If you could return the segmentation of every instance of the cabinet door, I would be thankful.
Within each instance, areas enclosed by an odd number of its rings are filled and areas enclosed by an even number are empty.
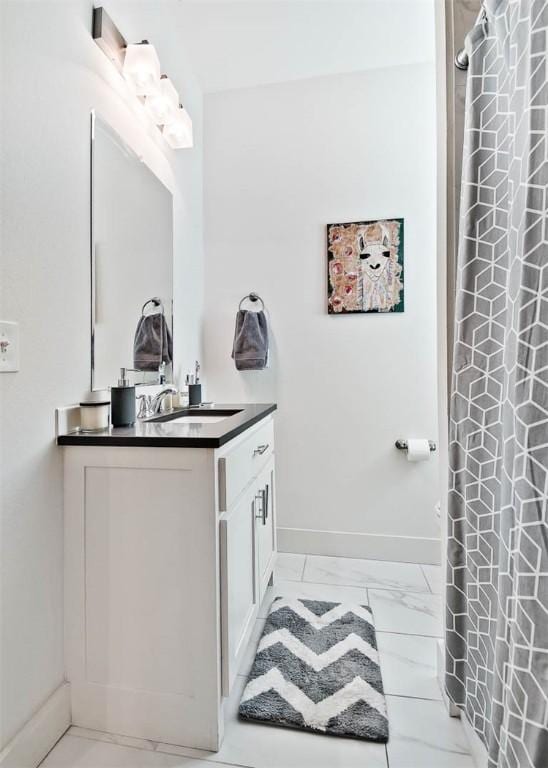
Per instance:
[[[260,604],[263,598],[274,567],[276,550],[275,498],[275,479],[274,458],[272,458],[257,478],[255,486],[255,543],[257,555],[257,563],[258,599]]]
[[[244,493],[238,504],[222,516],[220,523],[221,569],[222,677],[223,695],[228,696],[248,642],[253,626],[254,613],[258,598],[256,580],[254,500],[253,495],[254,485],[248,492]]]

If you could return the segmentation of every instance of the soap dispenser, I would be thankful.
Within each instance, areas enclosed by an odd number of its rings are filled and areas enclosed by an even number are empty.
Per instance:
[[[135,386],[130,384],[127,374],[127,368],[120,368],[120,378],[118,381],[118,386],[111,387],[111,423],[113,427],[117,427],[130,426],[134,424],[136,417],[136,409]]]

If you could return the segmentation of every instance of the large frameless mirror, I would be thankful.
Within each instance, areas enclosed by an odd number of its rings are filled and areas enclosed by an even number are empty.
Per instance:
[[[121,367],[138,369],[135,378],[138,383],[158,383],[163,372],[170,381],[172,369],[173,285],[173,195],[152,171],[104,120],[92,112],[91,121],[91,308],[91,389],[98,390],[116,384]]]

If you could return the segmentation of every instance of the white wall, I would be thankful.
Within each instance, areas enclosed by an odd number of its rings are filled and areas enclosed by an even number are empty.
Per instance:
[[[89,112],[96,108],[171,186],[175,194],[175,340],[179,366],[185,370],[199,356],[202,294],[202,197],[201,92],[184,65],[168,68],[194,120],[196,147],[192,152],[173,153],[164,144],[156,129],[144,122],[119,75],[91,39],[92,0],[49,1],[3,0],[1,6],[1,210],[0,318],[20,321],[21,372],[0,375],[1,561],[1,746],[8,742],[63,680],[63,588],[62,467],[61,451],[54,446],[54,407],[77,401],[89,387]],[[145,38],[139,26],[141,2],[123,2],[113,16],[129,40]]]
[[[207,397],[223,401],[277,401],[278,524],[280,548],[397,559],[439,560],[439,544],[433,509],[438,496],[436,456],[429,463],[411,464],[394,447],[395,438],[412,436],[437,439],[436,384],[436,160],[435,64],[418,64],[205,95],[204,146],[206,281],[205,346]],[[374,219],[378,217],[405,217],[405,314],[333,317],[326,314],[326,223]],[[264,372],[237,373],[230,358],[235,313],[240,298],[251,290],[259,291],[271,313],[272,367]]]
[[[177,9],[170,12],[171,26],[181,43],[181,48],[189,53],[196,73],[205,92],[216,92],[235,88],[250,87],[328,75],[358,72],[381,67],[410,65],[433,60],[434,55],[433,6],[441,0],[178,0]],[[154,0],[155,9],[170,0]]]

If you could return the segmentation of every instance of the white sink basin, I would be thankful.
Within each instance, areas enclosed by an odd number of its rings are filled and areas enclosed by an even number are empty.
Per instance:
[[[183,416],[170,419],[168,423],[196,424],[205,423],[210,424],[218,422],[230,417],[227,415],[212,415],[202,414],[204,415],[188,416]]]

